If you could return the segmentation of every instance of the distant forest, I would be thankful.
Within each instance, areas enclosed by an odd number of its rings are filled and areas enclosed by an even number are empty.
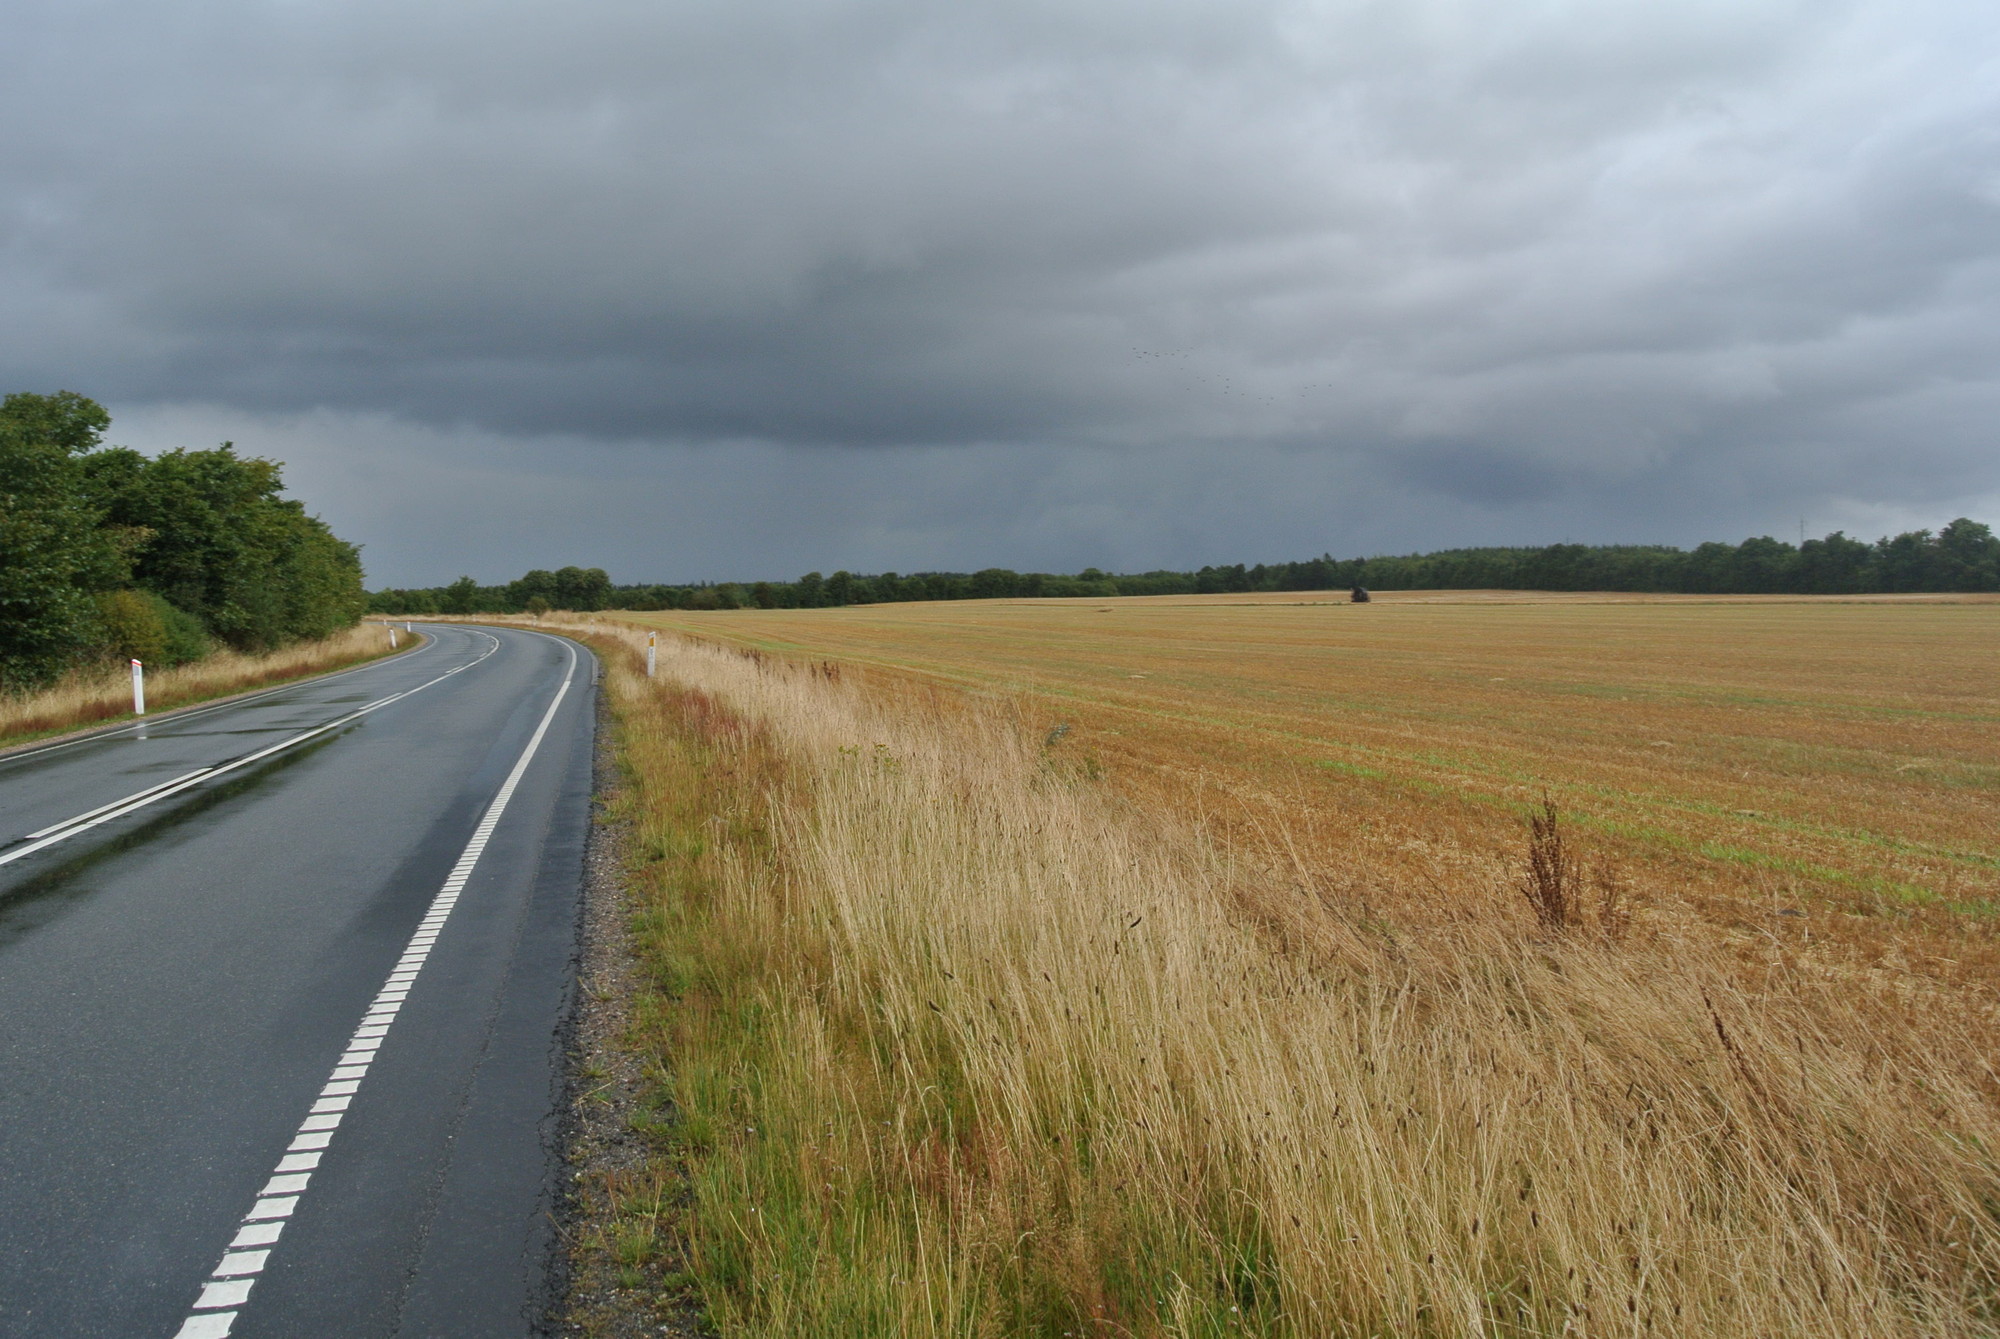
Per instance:
[[[172,451],[151,459],[130,449],[100,446],[110,415],[89,398],[64,390],[52,395],[17,393],[0,402],[0,692],[34,689],[75,670],[132,657],[158,667],[200,658],[219,644],[250,652],[327,634],[358,621],[365,602],[359,552],[281,493],[279,464],[237,454],[228,442],[213,450]]]
[[[1837,532],[1796,545],[1767,537],[1695,547],[1554,545],[1538,548],[1477,548],[1340,560],[1328,555],[1300,562],[1109,575],[1092,567],[1074,575],[1023,573],[997,568],[971,573],[807,574],[795,581],[614,585],[602,569],[535,570],[506,585],[482,586],[468,575],[444,587],[380,590],[369,595],[370,612],[389,614],[540,612],[545,610],[799,608],[910,601],[1037,597],[1102,598],[1116,596],[1331,590],[1360,585],[1374,590],[1497,589],[1713,594],[1834,594],[2000,591],[2000,542],[1986,525],[1961,517],[1935,533],[1922,529],[1867,543]]]

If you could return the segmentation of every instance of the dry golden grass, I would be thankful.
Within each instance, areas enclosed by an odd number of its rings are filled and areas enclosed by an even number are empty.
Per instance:
[[[682,1115],[695,1279],[725,1331],[777,1335],[1975,1335],[1996,1330],[2000,1121],[1985,1018],[1932,977],[1855,970],[1838,935],[1826,956],[1797,933],[1712,914],[1744,890],[1695,888],[1664,912],[1668,879],[1736,878],[1746,862],[1666,840],[1746,785],[1792,825],[1742,826],[1760,841],[1810,840],[1836,873],[1918,886],[1857,856],[1864,833],[1969,857],[1991,849],[1963,810],[1894,824],[1857,795],[1963,795],[1941,779],[1990,766],[1992,689],[1965,670],[1991,648],[1991,607],[1866,610],[1901,621],[1879,633],[1838,607],[1551,605],[1482,623],[1461,606],[1351,610],[1150,610],[1078,627],[1085,610],[1004,607],[717,616],[700,630],[926,673],[873,674],[669,637],[660,681],[640,678],[637,633],[597,630],[611,656],[656,991],[637,1011]],[[1571,812],[1570,837],[1642,862],[1652,898],[1628,931],[1614,908],[1562,933],[1540,926],[1522,895],[1526,802],[1545,786]],[[1787,721],[1804,748],[1858,763],[1828,777],[1836,796],[1789,796],[1769,745]],[[1857,885],[1755,865],[1791,899],[1855,894]],[[652,1181],[613,1235],[636,1243],[672,1213]],[[1873,764],[1914,738],[1940,771],[1926,780]],[[1989,941],[1983,918],[1938,910],[1967,944]],[[1045,701],[1060,700],[1077,728],[1051,740]],[[1378,776],[1301,764],[1361,757]],[[1974,738],[1924,732],[1940,712]],[[1638,752],[1666,737],[1674,762]]]
[[[322,640],[297,643],[266,655],[245,655],[226,650],[166,671],[148,671],[145,686],[149,714],[326,672],[389,653],[387,634],[380,623],[364,623]],[[12,744],[130,716],[132,707],[131,679],[127,668],[115,667],[71,676],[49,690],[16,696],[0,696],[0,744]]]

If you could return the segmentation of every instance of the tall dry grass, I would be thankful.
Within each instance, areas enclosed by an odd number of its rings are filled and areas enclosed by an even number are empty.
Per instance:
[[[381,623],[364,623],[321,640],[300,642],[271,653],[250,655],[225,650],[165,671],[147,671],[145,686],[149,714],[314,674],[324,673],[389,653],[387,634]],[[0,744],[8,744],[129,716],[133,705],[129,669],[112,667],[72,675],[48,690],[20,695],[0,695]],[[415,643],[404,637],[405,648]]]
[[[682,1113],[693,1276],[725,1333],[804,1335],[1976,1335],[1996,1330],[2000,1124],[1987,1042],[1952,1010],[1776,963],[1759,970],[1705,941],[1551,930],[1511,887],[1340,892],[1296,869],[1248,862],[1166,815],[1130,808],[1004,710],[663,636],[662,679],[639,675],[641,635],[598,628],[611,657],[656,995],[638,1011]],[[657,1188],[628,1203],[627,1239],[674,1212]]]

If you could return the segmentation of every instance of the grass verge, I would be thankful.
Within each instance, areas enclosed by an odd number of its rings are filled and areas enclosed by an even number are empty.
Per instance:
[[[148,672],[146,680],[147,707],[152,714],[337,670],[393,653],[380,623],[363,623],[324,639],[297,643],[267,654],[249,655],[224,650],[167,671]],[[46,691],[0,698],[0,747],[19,744],[131,716],[132,694],[129,672],[122,668],[75,675]],[[404,639],[402,649],[414,648],[416,640]]]
[[[1701,938],[1540,927],[1511,888],[1357,892],[1237,856],[1171,816],[1131,806],[1001,707],[677,639],[665,648],[662,680],[644,679],[640,634],[599,631],[617,721],[640,971],[627,1038],[653,1067],[652,1157],[596,1238],[641,1279],[670,1255],[686,1269],[647,1286],[696,1293],[726,1335],[1986,1335],[2000,1317],[2000,1107],[1984,1037],[1955,1009],[1907,991],[1872,991],[1789,958],[1753,962]]]

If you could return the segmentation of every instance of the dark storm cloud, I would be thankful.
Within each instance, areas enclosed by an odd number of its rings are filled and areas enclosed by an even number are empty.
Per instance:
[[[1042,3],[84,4],[17,5],[0,70],[0,353],[20,386],[73,385],[104,397],[147,445],[233,436],[292,460],[294,486],[365,540],[378,579],[433,580],[475,555],[494,578],[533,562],[602,561],[635,578],[822,567],[1188,563],[1484,540],[1709,538],[1780,525],[1932,523],[2000,494],[1994,422],[2000,166],[1992,11],[1969,4],[1643,3]]]

